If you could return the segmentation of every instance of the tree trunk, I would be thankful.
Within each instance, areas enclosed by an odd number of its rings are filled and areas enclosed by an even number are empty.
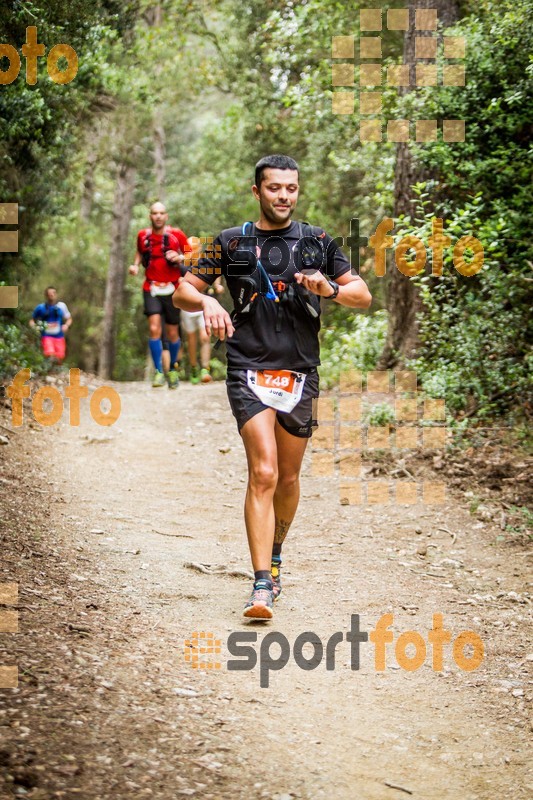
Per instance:
[[[157,107],[155,113],[156,118],[153,125],[153,148],[156,188],[156,197],[160,202],[164,202],[165,198],[166,169],[165,158],[165,133],[163,125],[156,119],[159,115]]]
[[[165,201],[166,168],[165,157],[165,149],[166,139],[163,121],[163,106],[155,106],[153,120],[153,148],[154,166],[156,190],[156,199],[161,202]],[[157,2],[152,9],[148,21],[149,26],[158,28],[162,25],[163,17],[163,10],[160,2]],[[156,83],[162,71],[162,63],[156,63],[155,68]]]
[[[82,222],[88,223],[89,221],[94,199],[95,181],[95,172],[99,158],[99,150],[104,128],[102,121],[97,119],[95,123],[90,129],[86,138],[86,146],[87,152],[80,204],[80,218]]]
[[[91,148],[88,154],[86,162],[84,179],[83,180],[82,193],[80,205],[80,217],[83,223],[88,223],[90,216],[94,195],[94,172],[98,157],[96,148]]]
[[[418,346],[418,331],[416,315],[423,308],[416,285],[398,270],[395,264],[389,269],[387,290],[388,328],[386,342],[378,363],[378,369],[389,369],[414,355]],[[410,65],[410,86],[399,89],[402,95],[415,89],[415,63],[436,63],[428,59],[419,59],[415,62],[415,36],[428,36],[435,34],[431,31],[415,31],[415,10],[425,8],[437,8],[439,30],[453,25],[459,18],[459,0],[413,0],[409,4],[410,24],[404,40],[403,62]],[[396,158],[394,182],[394,219],[402,214],[411,216],[413,196],[411,186],[417,182],[427,180],[430,176],[422,166],[413,161],[409,143],[398,143],[396,147]]]
[[[116,313],[122,302],[125,279],[125,254],[130,221],[133,206],[136,169],[129,161],[124,161],[118,165],[115,192],[109,269],[107,279],[104,306],[103,333],[100,349],[99,366],[99,376],[105,379],[111,378],[115,359],[116,322]]]

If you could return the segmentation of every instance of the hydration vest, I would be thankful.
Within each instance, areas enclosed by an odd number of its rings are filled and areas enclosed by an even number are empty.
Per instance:
[[[152,239],[153,231],[151,227],[145,229],[143,232],[143,251],[141,255],[142,264],[145,269],[149,267],[152,256]],[[178,241],[176,248],[170,247],[170,228],[166,225],[163,232],[162,252],[166,259],[166,254],[169,249],[176,249],[181,250]],[[182,277],[187,270],[183,266],[183,262],[177,265],[170,262],[168,262],[171,266],[178,267]]]
[[[281,313],[286,304],[300,303],[311,320],[318,320],[320,313],[320,298],[296,282],[287,283],[269,276],[256,252],[255,237],[250,236],[246,231],[253,230],[253,222],[245,222],[242,227],[242,235],[234,249],[244,256],[237,264],[242,265],[241,274],[236,276],[237,282],[237,290],[234,298],[235,308],[231,318],[236,319],[241,315],[251,313],[255,308],[255,302],[260,297],[278,304],[276,320],[276,331],[281,331]],[[293,257],[298,272],[307,269],[317,270],[323,264],[325,253],[318,240],[326,235],[319,229],[314,228],[306,222],[298,222],[299,230],[299,239],[293,249]],[[247,253],[251,254],[246,258]]]

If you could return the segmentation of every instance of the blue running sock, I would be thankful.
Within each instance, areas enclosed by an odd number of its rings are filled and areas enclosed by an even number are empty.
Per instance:
[[[181,342],[179,338],[176,342],[169,342],[169,348],[171,369],[173,369],[178,359],[178,355]]]
[[[149,338],[149,345],[151,356],[153,360],[156,371],[162,372],[162,357],[163,347],[162,342],[160,338],[154,339]]]

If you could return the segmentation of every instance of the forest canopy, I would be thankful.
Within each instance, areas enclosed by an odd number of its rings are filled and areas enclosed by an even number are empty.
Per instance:
[[[0,200],[19,203],[19,253],[0,255],[0,284],[20,286],[21,306],[1,311],[0,371],[6,376],[27,365],[36,371],[47,369],[27,322],[47,283],[57,285],[76,318],[69,344],[69,364],[124,380],[141,379],[146,358],[141,299],[138,284],[126,276],[138,230],[148,225],[148,205],[157,199],[166,202],[171,220],[189,235],[210,236],[255,216],[255,205],[250,192],[255,162],[268,152],[288,153],[300,163],[301,193],[298,217],[322,226],[334,236],[350,236],[350,220],[358,219],[361,236],[370,237],[384,217],[393,217],[395,242],[410,234],[428,242],[434,217],[441,218],[453,243],[469,233],[484,244],[484,268],[469,278],[454,269],[451,247],[445,251],[442,277],[432,277],[430,250],[424,271],[414,277],[398,276],[390,250],[386,277],[376,277],[372,247],[360,248],[361,271],[375,298],[370,315],[335,307],[325,311],[323,337],[323,379],[331,385],[342,369],[402,366],[415,369],[427,394],[444,397],[456,418],[476,420],[529,413],[532,256],[528,220],[531,179],[532,28],[530,0],[415,3],[410,6],[437,7],[441,18],[452,21],[445,33],[466,39],[465,86],[424,86],[411,91],[383,88],[383,114],[389,119],[465,120],[466,141],[414,143],[362,142],[359,137],[360,101],[355,91],[355,114],[332,114],[332,36],[359,35],[359,8],[402,9],[406,3],[346,3],[219,0],[208,4],[197,0],[50,2],[2,3],[0,41],[22,48],[28,25],[35,25],[46,49],[65,41],[77,51],[79,66],[75,81],[61,86],[48,79],[45,58],[39,59],[37,84],[28,86],[23,75],[0,89]],[[403,31],[382,30],[382,69],[402,63],[405,45]],[[104,312],[107,279],[119,259],[123,273],[111,321]]]

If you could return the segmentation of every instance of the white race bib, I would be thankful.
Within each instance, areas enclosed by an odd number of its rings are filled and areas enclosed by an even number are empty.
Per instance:
[[[45,335],[53,336],[58,335],[61,331],[61,325],[59,321],[55,321],[53,322],[47,322],[45,329]]]
[[[249,386],[263,404],[285,413],[291,412],[300,400],[307,374],[286,370],[247,370],[247,382]]]
[[[174,293],[175,287],[172,282],[167,283],[161,282],[152,281],[150,284],[150,293],[152,297],[159,296],[166,296]]]

